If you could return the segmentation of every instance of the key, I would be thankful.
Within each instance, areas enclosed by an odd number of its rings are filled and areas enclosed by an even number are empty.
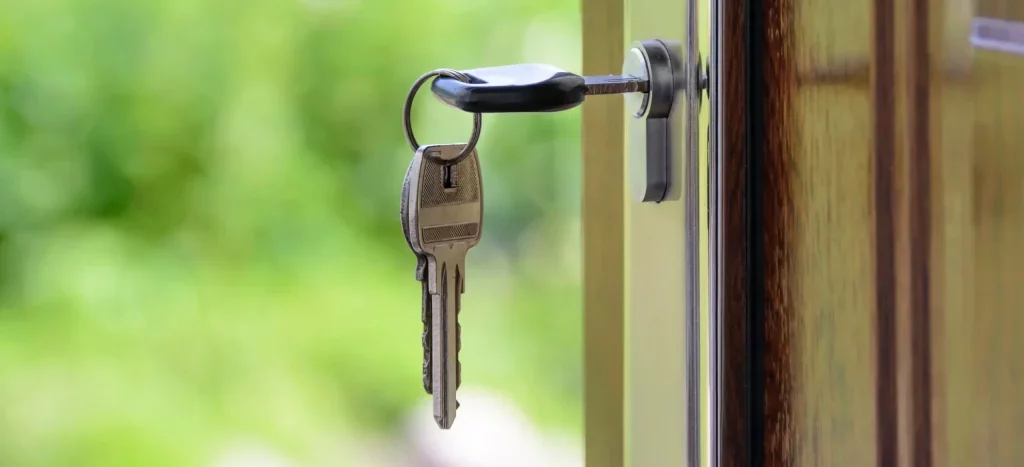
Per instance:
[[[441,76],[432,83],[431,90],[442,102],[468,112],[493,113],[534,112],[552,112],[570,109],[582,103],[587,95],[634,93],[648,93],[649,81],[646,76],[618,75],[596,76],[579,76],[549,65],[537,64],[519,64],[462,71],[472,80],[467,82]]]
[[[465,283],[466,257],[468,250],[479,242],[482,223],[482,184],[477,153],[475,151],[456,164],[450,164],[463,148],[462,144],[424,146],[419,149],[409,169],[406,209],[408,240],[413,251],[424,258],[423,278],[429,299],[429,305],[424,295],[424,316],[429,315],[430,325],[425,340],[427,344],[426,376],[433,399],[435,421],[443,429],[451,428],[458,406],[456,391],[461,381],[461,370],[458,358],[461,342],[458,320]]]
[[[421,269],[424,282],[424,318],[430,320],[430,326],[425,331],[424,340],[428,354],[425,359],[425,388],[433,395],[435,420],[442,429],[451,428],[458,405],[455,395],[461,379],[458,358],[460,343],[460,329],[457,318],[461,304],[460,296],[464,290],[465,258],[467,251],[479,241],[482,211],[482,187],[477,156],[475,152],[457,164],[447,165],[441,161],[453,159],[462,149],[463,145],[424,146],[417,152],[407,174],[405,228],[410,245],[419,259],[425,259],[425,267]]]

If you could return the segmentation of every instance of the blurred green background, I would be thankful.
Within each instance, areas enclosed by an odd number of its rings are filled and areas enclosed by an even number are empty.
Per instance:
[[[0,466],[303,466],[384,465],[370,450],[403,451],[412,419],[432,423],[420,379],[420,290],[398,220],[401,179],[412,155],[401,133],[400,110],[410,83],[423,72],[437,67],[468,68],[537,61],[579,72],[579,20],[577,0],[34,0],[0,2]],[[463,386],[510,400],[541,433],[561,433],[581,445],[581,368],[579,112],[485,116],[480,152],[485,181],[486,212],[482,242],[470,253],[463,309]],[[417,102],[414,127],[423,143],[465,141],[472,119],[422,93]],[[238,446],[268,455],[230,458]],[[472,417],[473,406],[464,402],[458,417]]]

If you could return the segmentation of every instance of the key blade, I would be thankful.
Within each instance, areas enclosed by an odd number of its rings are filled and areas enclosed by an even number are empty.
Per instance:
[[[457,321],[458,271],[459,265],[434,260],[435,275],[439,280],[439,293],[432,295],[432,350],[431,362],[434,415],[435,421],[441,429],[450,429],[455,419],[458,406],[456,395],[458,383],[458,325]]]
[[[427,394],[432,394],[432,370],[431,366],[432,350],[432,336],[431,332],[432,326],[432,300],[428,285],[426,281],[421,278],[421,320],[423,327],[421,338],[423,350],[422,377],[423,387]],[[425,270],[426,259],[423,260]]]
[[[638,92],[643,93],[649,92],[649,81],[642,77],[614,75],[609,75],[605,76],[585,76],[586,95],[600,95],[613,94],[634,93]]]

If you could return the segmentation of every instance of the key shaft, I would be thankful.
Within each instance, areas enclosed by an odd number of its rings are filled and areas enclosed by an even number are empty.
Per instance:
[[[458,317],[461,288],[461,262],[457,258],[465,255],[465,250],[452,252],[450,256],[442,254],[432,261],[435,277],[431,280],[437,287],[436,293],[432,293],[431,350],[431,369],[435,422],[443,429],[449,429],[454,421],[458,405],[456,395],[459,381],[458,354]]]
[[[583,76],[584,84],[586,87],[586,95],[601,95],[631,93],[638,92],[643,93],[647,93],[649,88],[649,81],[641,77],[617,75],[609,75],[605,76]]]

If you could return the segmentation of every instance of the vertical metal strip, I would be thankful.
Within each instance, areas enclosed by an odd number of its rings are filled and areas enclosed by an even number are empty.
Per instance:
[[[701,383],[700,320],[700,214],[701,210],[700,189],[699,118],[701,98],[700,75],[700,53],[698,47],[697,0],[687,0],[686,9],[685,66],[686,124],[685,221],[686,295],[686,342],[687,456],[690,467],[700,466],[702,416],[700,412],[702,387]]]
[[[722,373],[723,343],[722,317],[724,309],[722,286],[722,269],[724,262],[722,251],[723,204],[722,192],[724,181],[721,134],[724,123],[722,119],[721,76],[723,65],[721,46],[723,38],[723,21],[721,14],[723,0],[710,0],[710,52],[708,60],[708,87],[709,123],[708,152],[709,176],[709,247],[709,393],[709,467],[717,467],[722,465],[721,452],[722,448],[720,419],[722,412],[723,377]]]

